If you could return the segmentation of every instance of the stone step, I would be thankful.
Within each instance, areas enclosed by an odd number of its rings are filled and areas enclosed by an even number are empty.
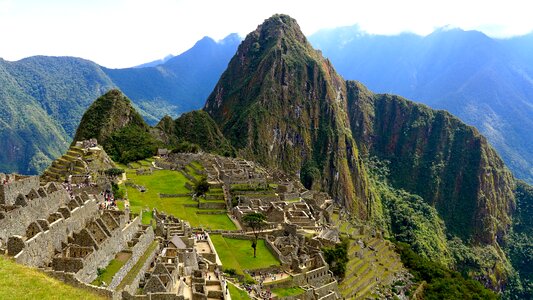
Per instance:
[[[71,162],[77,160],[77,157],[66,154],[62,156],[63,159],[69,162]]]
[[[71,149],[69,149],[66,154],[69,156],[74,157],[83,156],[83,151],[81,151],[81,153],[77,151],[75,151]]]
[[[357,292],[357,296],[354,298],[357,299],[365,299],[370,295],[372,291],[376,286],[378,282],[374,280],[371,281],[374,281],[368,284],[368,285],[364,286],[358,291]]]

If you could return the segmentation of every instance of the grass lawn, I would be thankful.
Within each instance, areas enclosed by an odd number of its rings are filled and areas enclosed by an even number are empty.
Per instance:
[[[131,256],[131,254],[129,253],[118,253],[115,259],[111,260],[107,267],[102,272],[91,284],[98,286],[100,286],[102,282],[104,282],[108,285],[110,284],[114,276],[127,261]]]
[[[229,281],[227,282],[229,289],[228,287],[232,300],[246,300],[251,299],[248,294],[244,291],[236,287],[231,283]]]
[[[220,235],[211,235],[211,239],[216,249],[225,269],[235,269],[237,273],[244,274],[243,270],[250,270],[269,267],[273,265],[278,266],[280,263],[278,259],[266,248],[264,240],[258,240],[257,249],[257,257],[253,258],[253,249],[249,240],[244,240],[225,238]]]
[[[147,208],[151,211],[154,207],[159,210],[190,222],[191,226],[201,226],[212,229],[235,230],[237,229],[235,225],[226,214],[218,215],[207,215],[195,214],[199,209],[196,207],[186,207],[187,204],[197,205],[197,202],[193,201],[191,197],[165,198],[160,198],[158,194],[175,194],[190,193],[184,186],[187,179],[181,172],[166,170],[156,170],[150,175],[136,175],[135,171],[130,169],[126,169],[127,177],[136,184],[146,187],[146,192],[141,192],[133,187],[126,187],[131,211],[138,214],[143,208]],[[151,217],[151,213],[145,213],[142,217],[143,224],[149,224]]]
[[[271,291],[279,297],[286,297],[299,295],[305,292],[302,288],[298,287],[292,287],[288,288],[275,288],[271,290]]]
[[[16,263],[1,255],[0,256],[0,299],[106,299],[88,291],[72,287],[60,281],[48,276],[44,273],[32,268],[27,267]]]
[[[123,279],[116,288],[116,290],[119,290],[132,283],[136,276],[137,275],[148,258],[148,257],[154,250],[157,246],[159,241],[155,240],[148,246],[148,247],[144,254],[141,256],[137,262]]]

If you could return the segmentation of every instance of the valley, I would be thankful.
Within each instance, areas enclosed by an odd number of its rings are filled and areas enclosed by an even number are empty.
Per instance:
[[[530,270],[533,190],[527,183],[517,180],[483,134],[447,112],[435,110],[395,95],[374,93],[359,82],[342,78],[329,60],[312,47],[296,21],[289,16],[276,14],[264,21],[243,40],[216,83],[202,110],[188,112],[177,117],[161,116],[148,123],[138,104],[116,88],[95,96],[73,133],[75,140],[46,167],[40,177],[0,173],[0,246],[6,259],[28,266],[86,292],[112,299],[286,299],[317,300],[342,299],[380,299],[527,298],[532,295]]]

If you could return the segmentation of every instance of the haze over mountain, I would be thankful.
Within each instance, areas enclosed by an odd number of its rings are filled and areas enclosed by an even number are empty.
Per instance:
[[[330,59],[341,75],[348,79],[359,80],[373,90],[385,93],[394,93],[423,102],[435,108],[448,110],[465,122],[478,128],[498,151],[517,177],[533,182],[533,110],[533,34],[503,40],[493,39],[480,32],[444,28],[424,37],[411,34],[388,36],[366,34],[356,26],[320,31],[310,37],[310,41]]]
[[[1,172],[16,172],[24,174],[36,174],[46,168],[48,164],[66,150],[84,111],[93,100],[112,88],[121,88],[132,100],[134,105],[149,124],[154,124],[166,114],[176,116],[184,112],[201,107],[241,40],[235,33],[218,42],[206,36],[189,50],[168,60],[164,63],[153,67],[118,69],[109,69],[83,59],[71,57],[54,57],[36,56],[13,62],[0,60],[0,105],[4,108],[0,113],[0,154],[0,168]]]

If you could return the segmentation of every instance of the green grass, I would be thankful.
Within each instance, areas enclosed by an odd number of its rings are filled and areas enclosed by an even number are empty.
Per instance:
[[[228,282],[227,282],[229,289],[229,290],[231,297],[232,300],[246,300],[251,299],[248,294],[244,291],[234,286],[232,283]]]
[[[195,173],[197,172],[188,165],[186,165],[185,168],[185,172],[194,177],[195,179],[200,180],[202,177],[202,175],[197,173]]]
[[[288,288],[275,288],[271,290],[271,291],[279,297],[286,297],[299,295],[305,292],[302,288],[298,287],[292,287]]]
[[[195,213],[200,210],[196,207],[186,207],[185,205],[189,204],[198,205],[191,197],[165,198],[160,198],[158,193],[168,194],[187,193],[191,192],[183,186],[188,180],[184,175],[177,171],[163,170],[156,170],[150,175],[136,175],[134,170],[126,169],[127,177],[136,184],[144,186],[147,189],[144,193],[132,187],[127,187],[128,196],[130,203],[130,210],[135,213],[139,213],[144,207],[150,210],[155,207],[158,211],[162,211],[188,221],[193,226],[202,226],[211,229],[236,230],[237,228],[226,214],[220,215],[204,215]],[[149,224],[151,217],[151,213],[143,214],[142,219],[143,224]]]
[[[159,241],[155,240],[149,245],[149,246],[145,252],[139,259],[137,262],[123,279],[120,283],[116,288],[115,290],[121,290],[127,285],[131,284],[132,282],[140,271],[142,267],[148,258],[148,257],[154,250],[157,246]]]
[[[146,211],[142,212],[141,220],[142,224],[147,225],[149,225],[151,220],[153,219],[152,212],[153,211]]]
[[[111,260],[107,267],[102,272],[91,284],[98,286],[100,286],[102,282],[104,282],[108,285],[110,284],[114,276],[127,261],[131,256],[132,255],[124,255],[120,257],[118,255],[115,259]]]
[[[97,295],[85,290],[75,288],[55,279],[36,269],[30,268],[16,263],[5,257],[0,255],[0,299],[91,299],[106,299]]]
[[[196,169],[201,170],[205,170],[203,166],[197,161],[194,161],[189,164],[193,165]]]
[[[257,249],[257,257],[253,258],[253,250],[250,240],[244,240],[225,238],[220,235],[211,235],[211,239],[218,253],[220,259],[225,269],[235,269],[238,274],[244,274],[243,270],[250,270],[269,267],[273,265],[278,266],[280,263],[278,259],[266,248],[264,240],[258,240]]]
[[[125,206],[124,201],[118,200],[116,202],[119,210],[123,211],[125,208]]]

